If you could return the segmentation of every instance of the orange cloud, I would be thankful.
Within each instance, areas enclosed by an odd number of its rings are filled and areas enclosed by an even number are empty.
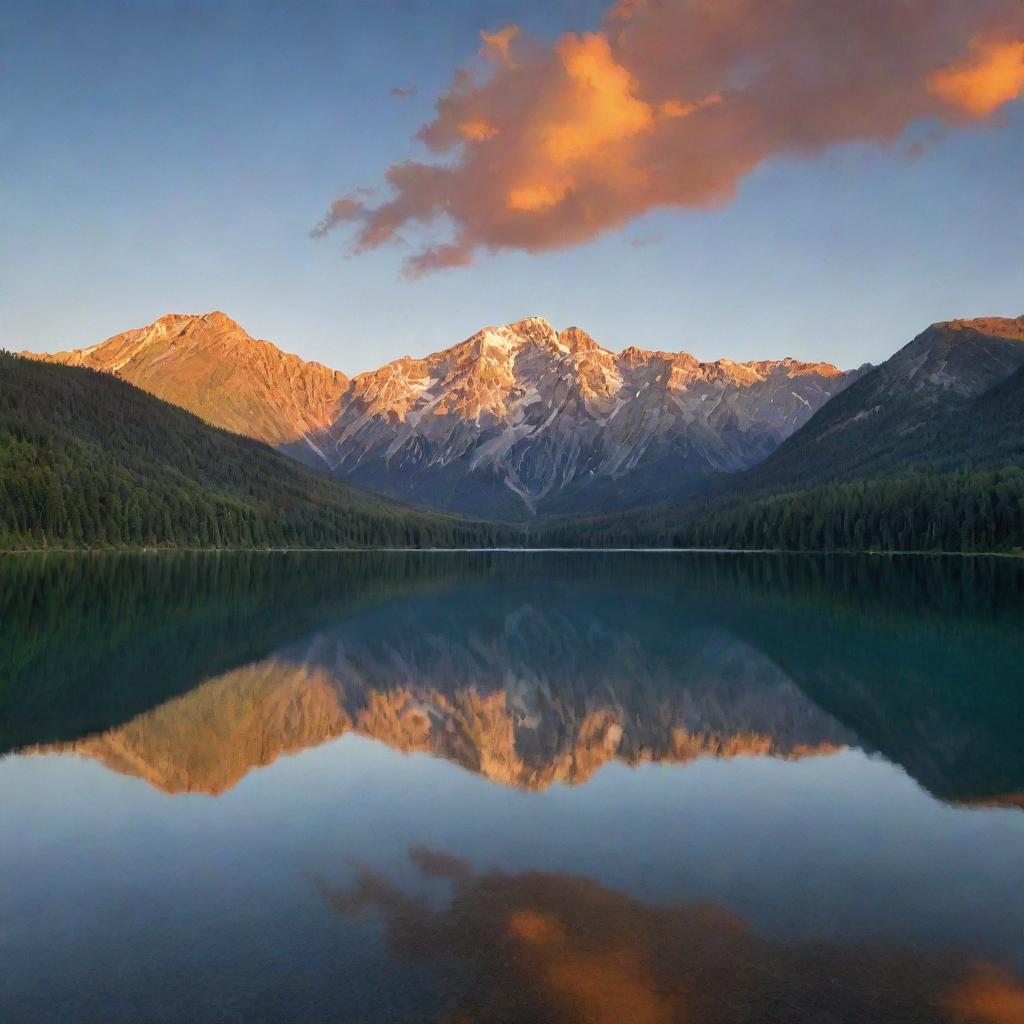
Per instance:
[[[937,96],[971,116],[983,118],[992,114],[1001,106],[1021,96],[1024,91],[1024,41],[998,42],[983,42],[976,40],[972,44],[973,58],[937,72],[929,78],[929,87]]]
[[[557,182],[542,182],[514,187],[508,192],[507,203],[509,209],[521,211],[532,211],[541,210],[554,206],[562,200],[572,185],[571,179],[564,178]]]
[[[761,0],[619,0],[594,33],[567,33],[550,46],[524,39],[516,26],[481,35],[488,69],[482,76],[461,68],[416,137],[445,162],[411,160],[393,165],[385,176],[392,195],[376,205],[354,194],[340,200],[316,230],[321,234],[344,222],[356,223],[356,252],[397,240],[404,227],[441,231],[405,264],[410,275],[469,264],[480,251],[516,250],[538,252],[585,243],[655,208],[712,206],[728,201],[746,176],[772,157],[810,157],[833,145],[852,142],[892,143],[914,122],[929,118],[952,125],[987,116],[1024,92],[1024,4],[1017,0],[973,0],[963,3],[928,0],[787,0],[782,4]]]
[[[947,999],[947,1003],[956,1013],[958,1018],[976,1024],[1020,1024],[1024,1019],[1024,986],[1000,970],[990,965],[978,965],[966,982]]]
[[[322,237],[339,224],[365,219],[366,213],[366,201],[373,192],[369,189],[359,189],[352,193],[335,200],[331,204],[327,214],[310,232],[311,237],[317,238]]]
[[[347,918],[373,909],[381,914],[391,955],[432,965],[450,1001],[445,1021],[513,1021],[553,1024],[720,1024],[784,1020],[790,1024],[820,1024],[821,1020],[913,1021],[917,1024],[1021,1024],[1024,1005],[1021,979],[992,964],[876,943],[809,940],[791,944],[762,936],[727,908],[709,904],[649,905],[583,877],[534,871],[515,874],[492,870],[479,874],[459,858],[418,848],[409,854],[426,877],[450,879],[452,890],[448,905],[419,900],[368,869],[360,870],[353,887],[338,889],[321,882],[319,888],[333,909]]]
[[[495,62],[508,65],[512,63],[511,54],[511,46],[514,40],[520,36],[520,28],[515,25],[510,25],[495,33],[479,32],[483,42],[482,55]]]
[[[608,39],[603,34],[593,33],[579,37],[567,34],[556,46],[555,52],[564,69],[566,88],[554,116],[541,123],[539,143],[550,158],[559,164],[592,159],[603,147],[612,146],[653,127],[654,115],[651,106],[637,97],[638,84],[629,71],[614,59]]]
[[[716,93],[695,102],[685,103],[675,99],[670,99],[661,103],[658,109],[659,116],[671,118],[685,117],[705,108],[721,102],[722,98],[721,93]]]
[[[648,0],[620,0],[610,10],[607,17],[609,21],[613,21],[617,20],[624,21],[628,20],[646,4]]]
[[[598,160],[603,160],[601,176],[640,179],[642,171],[631,158],[629,139],[652,129],[655,123],[654,109],[636,96],[637,84],[630,72],[614,60],[607,38],[597,33],[581,36],[567,35],[556,45],[555,54],[561,68],[557,80],[561,87],[536,108],[529,124],[524,126],[525,143],[534,157],[521,180],[513,182],[508,192],[507,207],[519,211],[537,211],[555,206],[590,177]]]
[[[491,124],[484,120],[474,120],[465,122],[459,125],[458,129],[463,138],[469,141],[482,141],[489,138],[497,134],[497,129]]]

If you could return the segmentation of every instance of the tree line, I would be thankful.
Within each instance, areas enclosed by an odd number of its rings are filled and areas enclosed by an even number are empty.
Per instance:
[[[760,498],[735,505],[696,504],[684,509],[666,508],[593,520],[556,523],[540,533],[547,543],[557,546],[643,546],[805,551],[887,551],[1007,552],[1024,550],[1024,470],[1014,466],[997,470],[965,471],[943,474],[916,474],[825,485],[801,491]]]
[[[501,542],[503,527],[410,508],[357,491],[282,456],[265,445],[210,426],[188,412],[161,401],[124,382],[90,370],[42,364],[0,352],[0,549],[139,547],[416,547],[481,546]]]
[[[1016,466],[948,472],[917,472],[824,485],[739,501],[726,498],[591,518],[577,517],[536,522],[525,527],[465,519],[409,507],[356,490],[294,462],[262,444],[207,425],[193,415],[110,376],[83,369],[40,363],[0,352],[0,550],[161,547],[230,548],[319,547],[388,548],[523,546],[720,548],[825,551],[1024,551],[1024,470]]]

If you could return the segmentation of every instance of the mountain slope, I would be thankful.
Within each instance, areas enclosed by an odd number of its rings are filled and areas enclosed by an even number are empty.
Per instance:
[[[0,549],[54,546],[88,547],[159,545],[188,546],[401,546],[479,544],[497,536],[492,528],[398,506],[354,490],[289,460],[261,443],[208,426],[188,412],[161,401],[108,374],[26,360],[0,352]]]
[[[699,361],[687,354],[628,349],[615,355],[577,327],[558,332],[540,317],[481,331],[465,341],[421,359],[404,358],[352,379],[254,340],[221,312],[202,316],[171,315],[93,347],[37,358],[108,371],[223,427],[262,440],[307,463],[382,494],[435,507],[502,518],[635,506],[705,489],[719,474],[743,470],[764,458],[853,378],[826,364],[784,360],[744,363]]]
[[[332,421],[336,403],[349,382],[344,374],[279,350],[269,342],[255,340],[225,314],[217,311],[200,316],[169,314],[146,327],[122,333],[92,347],[33,358],[109,372],[169,402],[182,406],[213,425],[278,446],[298,441]],[[319,461],[314,451],[302,452],[301,444],[294,453],[308,461]]]
[[[882,365],[869,371],[826,405],[761,464],[724,482],[714,497],[664,504],[635,512],[540,524],[530,535],[534,543],[585,545],[635,545],[816,550],[891,550],[1004,551],[1024,549],[1024,319],[991,318],[935,324]]]
[[[991,318],[935,324],[878,367],[874,368],[824,407],[759,466],[736,481],[739,493],[806,486],[924,469],[944,471],[982,466],[997,468],[1017,460],[1012,453],[1024,437],[1024,422],[1013,414],[1013,390],[1024,385],[1009,383],[1024,366],[1024,316],[1016,319]],[[1004,385],[1010,389],[1008,395],[994,390]]]
[[[507,326],[482,330],[464,342],[421,359],[402,359],[352,380],[336,421],[313,441],[336,475],[383,493],[453,510],[508,517],[642,505],[675,493],[700,491],[715,474],[743,469],[765,457],[847,383],[849,377],[830,365],[785,361],[701,363],[690,355],[629,349],[615,355],[577,327],[558,332],[543,318],[533,317]]]
[[[937,455],[947,462],[962,462],[966,464],[993,466],[1024,466],[1024,365],[1010,376],[978,397],[972,404],[968,415],[949,419],[944,423],[938,439]]]

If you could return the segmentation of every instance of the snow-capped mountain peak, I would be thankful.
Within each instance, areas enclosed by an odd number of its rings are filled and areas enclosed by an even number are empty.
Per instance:
[[[828,364],[781,360],[704,362],[687,353],[629,348],[617,353],[605,348],[579,326],[559,331],[540,315],[482,329],[465,340],[421,358],[407,356],[353,378],[282,352],[269,342],[255,340],[224,313],[214,312],[199,316],[172,314],[95,346],[43,358],[88,366],[118,375],[219,425],[257,438],[363,486],[402,499],[463,512],[512,518],[544,512],[596,511],[623,505],[638,505],[699,490],[717,473],[743,470],[764,458],[847,383],[847,376]]]

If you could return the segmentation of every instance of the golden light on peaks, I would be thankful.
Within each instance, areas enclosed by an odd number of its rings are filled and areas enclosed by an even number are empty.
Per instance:
[[[1024,91],[1024,40],[1003,43],[974,40],[972,44],[973,58],[936,72],[928,80],[928,87],[932,93],[951,105],[974,117],[987,117],[1004,104],[1020,97]]]

